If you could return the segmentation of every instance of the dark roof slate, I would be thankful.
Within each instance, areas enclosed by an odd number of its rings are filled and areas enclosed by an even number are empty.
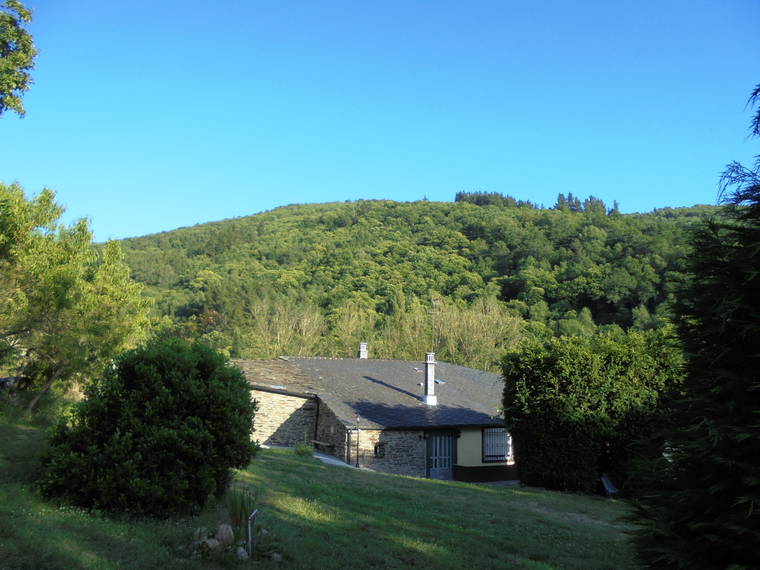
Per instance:
[[[279,361],[234,361],[253,384],[265,388],[318,395],[344,424],[354,427],[359,415],[359,426],[366,429],[389,428],[417,428],[501,425],[503,421],[500,412],[503,388],[501,376],[443,362],[436,363],[436,379],[444,381],[435,385],[438,406],[428,406],[422,402],[424,371],[423,362],[391,360],[284,357]]]
[[[243,372],[247,380],[256,387],[270,391],[299,394],[306,396],[316,394],[317,388],[311,377],[290,363],[282,359],[272,360],[254,360],[232,359],[231,362]]]

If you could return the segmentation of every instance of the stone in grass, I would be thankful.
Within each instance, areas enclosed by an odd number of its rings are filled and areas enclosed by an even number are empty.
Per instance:
[[[203,541],[207,539],[208,537],[208,531],[206,527],[200,527],[196,529],[195,530],[193,536],[194,541]]]
[[[220,549],[222,545],[219,541],[214,538],[210,538],[203,541],[200,548],[201,552],[205,555],[211,555]]]
[[[191,543],[188,548],[189,552],[189,557],[192,559],[201,559],[203,555],[202,551],[202,547],[203,541],[196,540]]]
[[[238,546],[236,553],[238,559],[241,560],[248,560],[249,556],[247,550],[242,546]]]
[[[224,546],[230,545],[234,543],[234,532],[232,528],[229,524],[220,524],[216,530],[214,538],[220,542]]]

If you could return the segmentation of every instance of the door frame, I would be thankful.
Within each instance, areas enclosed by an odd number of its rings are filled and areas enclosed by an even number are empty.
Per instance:
[[[433,441],[436,436],[449,436],[451,440],[451,455],[450,478],[444,480],[453,480],[453,471],[457,461],[457,441],[459,437],[459,431],[452,429],[441,429],[439,430],[430,430],[425,432],[425,439],[427,440],[426,451],[426,477],[430,478],[432,463]]]

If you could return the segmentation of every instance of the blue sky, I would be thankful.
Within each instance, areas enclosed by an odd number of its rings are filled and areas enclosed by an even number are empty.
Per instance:
[[[50,186],[67,209],[66,220],[89,217],[97,240],[121,238],[254,213],[293,203],[373,199],[452,201],[457,191],[497,191],[551,207],[560,192],[618,201],[624,212],[716,202],[718,174],[731,159],[747,162],[760,152],[760,142],[748,138],[747,96],[760,80],[760,1],[747,0],[448,2],[444,1],[320,2],[26,0],[35,17],[31,29],[40,52],[23,120],[7,112],[0,120],[0,181],[21,183],[31,195]]]

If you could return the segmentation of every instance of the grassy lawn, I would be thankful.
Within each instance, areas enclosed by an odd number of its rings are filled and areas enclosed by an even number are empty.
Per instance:
[[[192,531],[199,526],[214,528],[226,513],[212,506],[199,517],[168,521],[133,521],[110,518],[78,509],[46,502],[30,490],[37,465],[37,459],[45,446],[45,432],[41,429],[15,424],[0,423],[0,569],[125,569],[146,569],[150,568],[177,569],[208,568],[237,566],[235,560],[209,561],[196,561],[174,555],[177,547],[188,544],[192,539]]]
[[[635,567],[624,524],[618,520],[626,511],[625,503],[599,498],[556,493],[526,488],[511,488],[417,479],[328,466],[283,450],[266,450],[237,479],[237,484],[254,486],[259,492],[260,522],[270,533],[274,545],[291,567],[320,568],[376,568],[417,566],[424,568],[622,568]]]
[[[260,525],[267,530],[254,563],[231,560],[197,561],[177,556],[177,548],[190,542],[193,530],[201,525],[212,528],[226,516],[222,507],[210,506],[200,517],[168,521],[115,519],[45,502],[30,490],[38,454],[44,449],[44,432],[36,428],[0,423],[0,568],[163,568],[268,567],[291,568],[386,568],[414,566],[428,568],[634,568],[632,552],[619,517],[627,512],[623,502],[523,488],[509,488],[415,479],[333,467],[283,450],[263,450],[248,469],[237,474],[235,486],[255,488],[259,498]],[[283,557],[279,563],[268,556],[276,551]]]

